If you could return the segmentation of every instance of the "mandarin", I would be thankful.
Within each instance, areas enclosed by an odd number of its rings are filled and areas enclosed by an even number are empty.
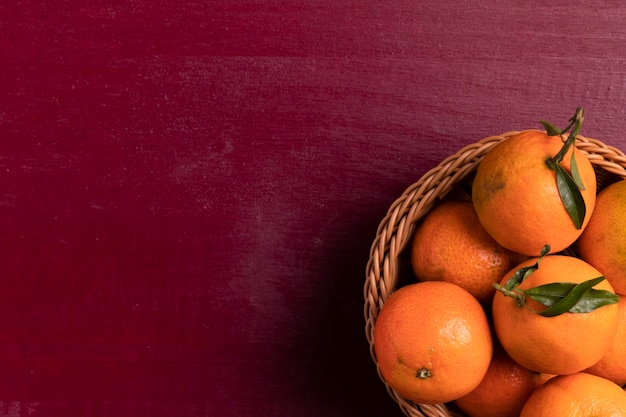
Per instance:
[[[404,398],[418,403],[429,404],[448,402],[467,394],[479,384],[487,371],[492,355],[492,337],[487,317],[479,302],[467,291],[452,283],[437,281],[412,283],[400,288],[390,296],[380,310],[374,329],[374,348],[381,375],[388,385]]]
[[[580,191],[584,201],[586,210],[581,227],[577,228],[565,207],[558,190],[555,171],[549,167],[547,161],[559,153],[564,144],[560,136],[549,136],[545,131],[527,130],[510,137],[494,146],[485,156],[479,165],[472,187],[472,199],[479,219],[482,225],[497,242],[510,250],[530,256],[538,256],[544,245],[550,244],[553,254],[566,249],[578,238],[589,221],[595,205],[596,193],[596,177],[592,165],[585,155],[574,146],[570,147],[560,164],[566,171],[571,172],[571,160],[573,152],[584,189]]]
[[[609,185],[598,193],[594,212],[586,228],[577,242],[579,256],[599,269],[612,285],[617,293],[626,295],[626,180],[621,180]]]
[[[609,350],[602,359],[590,368],[586,370],[586,372],[606,378],[621,386],[626,384],[626,296],[620,295],[618,306],[619,313],[618,322],[618,329],[614,341]]]
[[[453,201],[443,202],[427,214],[417,228],[414,235],[411,248],[411,262],[416,277],[421,281],[448,281],[463,287],[484,304],[489,303],[495,291],[493,283],[498,282],[504,274],[521,261],[519,255],[504,248],[495,241],[480,224],[472,203],[468,201]]]
[[[467,395],[455,400],[455,404],[466,414],[470,417],[518,417],[526,401],[536,388],[553,376],[531,371],[521,366],[510,357],[499,344],[495,342],[492,360],[485,376],[479,385]]]
[[[586,373],[576,373],[574,374],[554,377],[535,390],[525,404],[519,417],[626,417],[626,393],[616,384],[606,379]]]
[[[518,299],[505,295],[499,290],[494,296],[492,305],[493,325],[499,341],[510,356],[524,367],[537,372],[552,374],[571,374],[584,370],[599,361],[608,351],[615,337],[618,323],[618,307],[615,303],[602,306],[589,312],[574,313],[569,311],[553,317],[546,317],[537,313],[547,308],[543,305],[526,296],[524,298],[525,305]],[[547,255],[541,259],[541,264],[516,287],[520,290],[527,290],[544,284],[561,283],[579,283],[602,276],[593,266],[575,257],[560,255]],[[519,269],[535,265],[538,258],[532,258],[517,266],[501,280],[502,287]],[[614,298],[613,289],[606,279],[595,285],[594,290],[604,290]]]

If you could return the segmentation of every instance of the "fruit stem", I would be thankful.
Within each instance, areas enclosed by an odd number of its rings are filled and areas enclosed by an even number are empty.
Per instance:
[[[496,290],[501,292],[504,295],[513,298],[516,302],[517,306],[521,308],[526,306],[526,297],[522,294],[518,292],[513,290],[509,290],[497,283],[492,284]]]
[[[546,162],[551,168],[562,161],[569,149],[574,143],[583,123],[584,119],[584,112],[582,108],[578,107],[575,112],[574,116],[570,120],[570,124],[564,129],[560,133],[561,135],[572,129],[572,130],[560,151],[553,157],[548,159]]]

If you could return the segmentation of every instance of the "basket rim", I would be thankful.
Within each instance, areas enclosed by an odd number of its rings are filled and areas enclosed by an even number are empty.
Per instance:
[[[388,392],[406,415],[416,417],[439,417],[464,416],[455,413],[444,404],[429,405],[414,403],[403,398],[386,383],[381,373],[374,350],[373,337],[377,316],[385,301],[397,288],[397,267],[398,259],[408,243],[416,224],[442,197],[446,196],[457,183],[472,173],[489,150],[499,143],[521,132],[539,129],[526,129],[505,132],[499,135],[488,136],[462,147],[455,153],[446,157],[434,167],[425,172],[419,179],[408,186],[403,193],[392,202],[378,226],[372,243],[366,267],[365,282],[363,287],[365,330],[371,356],[379,376]],[[575,146],[585,154],[597,172],[604,172],[617,178],[626,179],[626,157],[623,151],[594,138],[578,135]]]

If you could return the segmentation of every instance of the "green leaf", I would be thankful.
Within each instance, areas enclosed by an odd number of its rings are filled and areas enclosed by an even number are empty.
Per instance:
[[[531,288],[523,291],[524,295],[548,307],[546,310],[536,313],[546,317],[553,317],[567,312],[578,313],[586,313],[605,305],[617,303],[619,299],[617,295],[608,291],[600,290],[594,290],[591,288],[606,278],[602,276],[597,278],[591,279],[578,284],[568,283],[555,283],[547,284]]]
[[[549,244],[545,244],[540,253],[539,258],[537,261],[537,267],[541,261],[545,256],[549,254],[551,248]]]
[[[550,136],[556,136],[562,134],[562,130],[558,128],[552,124],[546,121],[542,120],[540,122],[544,127],[546,129],[546,133]]]
[[[566,171],[560,164],[571,146],[575,144],[576,138],[581,128],[584,118],[584,113],[583,109],[578,107],[567,128],[560,131],[562,135],[571,130],[560,151],[553,157],[549,158],[545,161],[548,167],[555,172],[556,176],[557,188],[565,208],[577,229],[581,229],[586,212],[585,202],[580,191],[585,189],[578,168],[573,152],[570,163],[571,169],[571,174]],[[551,126],[549,123],[541,122],[547,126]]]
[[[550,251],[550,245],[546,244],[542,249],[539,257],[534,265],[520,268],[514,274],[504,285],[504,289],[509,291],[518,286],[522,282],[531,274],[536,270],[537,270],[541,261]]]
[[[560,196],[565,208],[577,229],[581,229],[586,213],[586,206],[580,190],[571,176],[561,165],[557,164],[556,163],[555,168],[557,187]]]
[[[573,151],[570,160],[570,169],[572,178],[577,186],[580,190],[586,190],[579,172],[574,152]]]
[[[606,290],[602,290],[590,289],[583,298],[580,299],[576,305],[569,310],[571,313],[583,313],[592,311],[605,305],[615,304],[619,302],[619,297],[618,295]]]
[[[561,282],[556,282],[533,287],[523,291],[525,295],[547,307],[551,307],[570,293],[576,285],[575,283]]]
[[[505,284],[504,288],[507,290],[511,290],[516,287],[528,277],[532,273],[537,269],[537,264],[532,266],[524,267],[517,270],[514,274]]]
[[[525,295],[547,307],[551,307],[569,294],[577,285],[569,282],[558,282],[537,286],[523,291]],[[603,290],[598,290],[591,288],[587,292],[573,307],[567,311],[574,313],[582,313],[591,311],[604,305],[611,304],[618,301],[620,297],[609,291]],[[601,281],[600,278],[596,283]]]

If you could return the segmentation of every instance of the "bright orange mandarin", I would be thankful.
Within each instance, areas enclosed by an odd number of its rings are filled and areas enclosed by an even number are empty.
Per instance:
[[[557,189],[555,172],[547,166],[546,160],[557,155],[564,144],[559,136],[549,136],[543,132],[530,130],[521,132],[499,143],[490,150],[478,167],[472,190],[472,197],[480,222],[499,244],[513,251],[531,256],[538,256],[544,245],[549,244],[554,254],[568,247],[577,239],[588,222],[594,209],[596,196],[596,177],[592,165],[582,152],[572,146],[565,156],[561,164],[569,172],[571,155],[574,151],[576,161],[585,189],[581,192],[586,205],[586,215],[581,229],[576,229],[562,202]]]
[[[468,292],[457,285],[446,282],[433,281],[416,283],[402,287],[390,296],[381,309],[374,329],[374,347],[381,374],[390,387],[403,397],[418,403],[433,404],[451,401],[468,393],[478,385],[487,371],[492,355],[492,340],[488,320],[479,302]]]
[[[606,187],[597,195],[596,207],[587,227],[577,242],[580,257],[593,265],[605,275],[617,293],[626,295],[626,180],[622,180]]]
[[[577,373],[575,374],[555,377],[548,381],[540,387],[530,396],[523,409],[520,417],[626,417],[626,393],[620,387],[609,380],[585,373]]]
[[[493,298],[492,311],[494,328],[499,341],[510,356],[523,366],[533,371],[551,374],[570,374],[584,370],[596,363],[607,353],[616,335],[618,320],[618,304],[606,305],[587,313],[566,313],[553,317],[544,317],[518,305],[516,300],[497,291]],[[518,288],[525,289],[555,282],[567,282],[578,283],[601,276],[595,268],[578,258],[559,255],[547,255],[541,262],[538,269],[520,284]],[[534,265],[537,259],[533,258],[521,264],[503,278],[501,285],[505,284],[515,271],[521,267]],[[527,305],[537,312],[546,308],[527,297]],[[594,289],[613,291],[609,282],[605,280],[595,286]]]
[[[470,417],[518,417],[526,401],[536,388],[554,375],[535,373],[523,367],[516,362],[496,343],[492,359],[487,373],[477,388],[467,395],[456,400],[456,405],[466,414]]]
[[[482,303],[489,303],[495,291],[493,283],[498,282],[504,274],[521,261],[520,256],[500,246],[487,232],[479,222],[472,203],[468,201],[447,201],[438,206],[426,215],[418,226],[414,235],[411,251],[411,258],[413,269],[418,279],[422,281],[446,281],[454,283],[466,289]]]
[[[618,304],[619,315],[618,322],[618,327],[614,342],[605,356],[597,363],[590,368],[586,370],[586,372],[603,377],[612,381],[621,386],[626,384],[626,296],[620,296],[620,300]]]

